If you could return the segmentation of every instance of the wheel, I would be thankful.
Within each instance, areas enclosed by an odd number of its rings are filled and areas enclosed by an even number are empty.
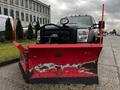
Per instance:
[[[87,42],[90,43],[95,43],[95,33],[92,31],[89,32],[89,33]]]

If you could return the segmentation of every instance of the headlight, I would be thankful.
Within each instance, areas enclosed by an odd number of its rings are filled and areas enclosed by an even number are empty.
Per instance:
[[[68,18],[62,18],[60,21],[60,23],[64,25],[69,23],[69,22]]]
[[[86,30],[82,29],[78,29],[77,32],[77,42],[87,42],[88,38],[88,36],[89,30],[85,29]]]

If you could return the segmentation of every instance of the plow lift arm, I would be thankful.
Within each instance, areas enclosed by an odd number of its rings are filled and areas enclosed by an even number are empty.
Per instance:
[[[91,43],[93,44],[87,43],[81,43],[55,44],[50,44],[52,43],[46,44],[31,44],[27,47],[29,48],[24,48],[23,45],[17,42],[16,43],[16,39],[13,41],[13,43],[18,50],[19,50],[21,54],[19,62],[19,65],[22,72],[24,78],[27,83],[53,83],[57,84],[66,83],[73,83],[92,84],[98,84],[98,69],[97,71],[98,64],[98,60],[100,53],[102,49],[102,31],[104,27],[104,3],[102,6],[102,18],[100,23],[100,42],[98,43]],[[54,33],[51,37],[57,38],[59,37],[55,34]],[[14,29],[14,34],[15,38],[16,38],[15,31],[15,27]],[[63,31],[67,33],[66,29],[63,28]],[[57,32],[57,30],[53,30],[53,32]],[[51,38],[50,37],[49,42],[51,42]]]

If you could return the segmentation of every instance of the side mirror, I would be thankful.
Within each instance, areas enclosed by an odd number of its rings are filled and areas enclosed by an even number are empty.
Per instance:
[[[99,21],[99,30],[101,27],[101,25],[103,30],[105,27],[105,22],[103,21]],[[102,24],[103,24],[103,25],[102,26]]]

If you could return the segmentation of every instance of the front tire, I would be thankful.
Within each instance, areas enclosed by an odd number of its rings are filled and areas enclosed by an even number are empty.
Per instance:
[[[95,43],[95,33],[91,31],[89,33],[87,42],[90,43]]]

